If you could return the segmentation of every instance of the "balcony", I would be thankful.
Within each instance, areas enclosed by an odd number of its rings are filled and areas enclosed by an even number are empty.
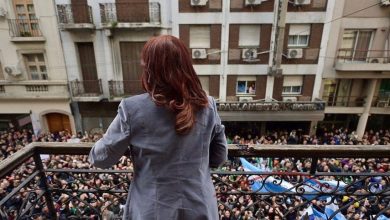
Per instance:
[[[70,82],[70,84],[72,95],[72,99],[75,101],[100,101],[103,97],[103,93],[101,79],[97,80],[86,80],[82,81],[76,80]]]
[[[388,50],[363,50],[343,49],[339,49],[336,62],[335,69],[338,71],[350,71],[354,72],[359,71],[389,71],[390,69],[389,55],[390,51]]]
[[[273,172],[262,168],[255,171],[243,171],[239,168],[240,164],[231,160],[221,169],[211,170],[211,177],[215,187],[219,208],[232,212],[234,207],[244,207],[245,211],[252,210],[255,214],[258,210],[260,217],[267,217],[260,212],[268,207],[279,208],[281,219],[285,219],[292,214],[296,214],[297,219],[310,219],[303,217],[303,211],[309,206],[323,211],[329,205],[336,207],[332,213],[327,213],[326,219],[330,220],[338,213],[342,213],[356,204],[369,210],[370,219],[379,217],[390,210],[389,202],[390,196],[390,172],[354,172],[345,170],[321,171],[319,161],[341,161],[346,158],[360,160],[359,158],[377,158],[369,160],[376,162],[390,157],[390,146],[379,146],[363,145],[359,146],[327,145],[320,146],[306,145],[287,145],[283,146],[261,145],[229,145],[229,157],[254,158],[250,162],[262,164],[261,158],[273,160],[276,156],[279,161],[305,161],[306,171],[293,171],[274,168]],[[92,143],[77,144],[67,143],[33,143],[20,150],[8,158],[0,162],[0,178],[12,182],[13,186],[10,191],[5,191],[0,201],[0,213],[1,219],[25,219],[35,215],[44,216],[48,219],[58,219],[60,214],[67,219],[90,219],[92,214],[101,219],[107,210],[112,210],[116,220],[120,218],[120,209],[115,208],[125,204],[129,187],[133,177],[133,169],[92,169],[86,161],[76,168],[70,168],[72,162],[67,164],[66,156],[76,155],[83,162],[82,155],[88,155],[91,148]],[[53,164],[46,160],[49,156],[57,158]],[[128,167],[132,167],[131,161],[127,160]],[[15,179],[8,178],[13,172]],[[73,212],[69,211],[72,207],[77,209]]]
[[[39,20],[37,19],[8,19],[9,29],[10,34],[11,38],[11,41],[16,42],[41,42],[45,41],[45,38],[43,37],[39,27]]]
[[[316,120],[320,121],[324,118],[325,102],[321,101],[270,101],[260,100],[258,101],[250,101],[218,102],[217,107],[220,115],[223,121],[305,121]]]
[[[60,28],[65,29],[71,30],[86,29],[94,29],[95,27],[93,20],[92,11],[91,6],[86,5],[68,4],[58,4],[57,7],[58,19],[60,26]]]
[[[143,93],[144,91],[142,87],[141,82],[140,80],[129,80],[127,81],[109,81],[109,90],[111,99],[117,99],[119,100],[127,96],[137,95]]]
[[[156,2],[146,3],[139,2],[139,3],[133,2],[135,3],[104,3],[100,4],[100,10],[101,20],[103,28],[156,28],[161,26],[160,4]]]
[[[366,101],[365,102],[365,97],[357,96],[325,96],[324,95],[323,100],[326,100],[326,106],[333,107],[363,107]]]
[[[0,100],[28,99],[69,99],[70,97],[68,90],[68,86],[66,81],[56,81],[34,80],[28,81],[10,82],[6,81],[0,82]]]

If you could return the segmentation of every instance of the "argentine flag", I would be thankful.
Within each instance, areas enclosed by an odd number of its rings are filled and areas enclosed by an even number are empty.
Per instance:
[[[269,192],[273,193],[292,192],[296,192],[294,185],[284,180],[278,180],[271,176],[267,177],[264,182],[264,177],[252,175],[248,179],[253,181],[252,190],[256,192]],[[327,188],[324,188],[324,186],[328,186],[330,192],[336,190],[344,190],[346,184],[341,182],[335,181],[326,181],[322,180],[306,179],[305,182],[311,185],[304,189],[308,192],[321,192],[321,188],[325,193]],[[319,211],[315,208],[310,205],[306,210],[304,215],[302,219],[306,219],[304,217],[306,214],[310,220],[327,219],[340,208],[336,205],[332,203],[326,206],[324,213]],[[245,171],[256,172],[264,172],[264,171],[250,163],[244,158],[240,158],[241,163]],[[345,216],[339,212],[331,220],[346,220]],[[314,197],[314,195],[304,195],[303,197],[311,201]],[[327,200],[327,203],[330,203],[330,196],[320,197]]]

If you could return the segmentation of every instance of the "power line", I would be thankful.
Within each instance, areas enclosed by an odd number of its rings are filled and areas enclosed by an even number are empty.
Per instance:
[[[380,2],[379,2],[361,9],[354,11],[346,15],[341,16],[337,18],[335,18],[329,21],[323,23],[324,25],[335,21],[340,19],[345,18],[349,16],[357,13],[368,9],[378,5],[382,3]],[[311,28],[307,29],[303,31],[299,32],[296,34],[294,35],[300,35],[298,34],[303,33],[311,30],[309,29]]]

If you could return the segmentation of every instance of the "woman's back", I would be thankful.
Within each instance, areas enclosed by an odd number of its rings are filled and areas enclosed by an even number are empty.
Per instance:
[[[132,216],[138,219],[219,219],[215,212],[217,207],[214,189],[210,178],[209,165],[209,151],[213,128],[217,122],[216,113],[210,98],[210,106],[198,112],[195,127],[186,135],[177,135],[174,129],[174,115],[164,107],[158,107],[153,103],[148,95],[144,94],[124,101],[140,105],[136,109],[135,118],[133,122],[136,132],[131,141],[135,173],[134,184],[131,191],[132,196],[137,195],[138,199],[132,198],[130,203],[132,208],[131,212],[136,212]],[[226,156],[221,154],[222,158],[214,158],[214,162],[220,163],[226,160]],[[150,211],[150,215],[144,216],[141,210]]]
[[[227,147],[224,129],[216,110],[216,105],[213,98],[207,97],[192,66],[190,55],[182,42],[173,36],[161,36],[152,39],[145,45],[142,55],[144,70],[142,77],[143,86],[148,93],[124,99],[119,106],[117,115],[104,136],[92,148],[89,159],[93,165],[103,168],[116,164],[130,146],[134,167],[134,178],[130,188],[123,219],[141,220],[158,219],[167,220],[218,219],[217,201],[210,174],[210,167],[216,167],[222,164],[227,158]]]

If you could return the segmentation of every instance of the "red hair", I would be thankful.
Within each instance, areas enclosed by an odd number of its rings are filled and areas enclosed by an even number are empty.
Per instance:
[[[199,79],[192,65],[192,61],[189,51],[181,40],[173,36],[167,35],[162,35],[151,39],[145,45],[142,51],[141,57],[144,70],[141,77],[143,87],[149,93],[156,105],[161,106],[165,106],[176,114],[175,129],[177,134],[184,134],[189,132],[193,126],[196,120],[196,112],[208,105],[208,99],[206,94],[203,90]]]

